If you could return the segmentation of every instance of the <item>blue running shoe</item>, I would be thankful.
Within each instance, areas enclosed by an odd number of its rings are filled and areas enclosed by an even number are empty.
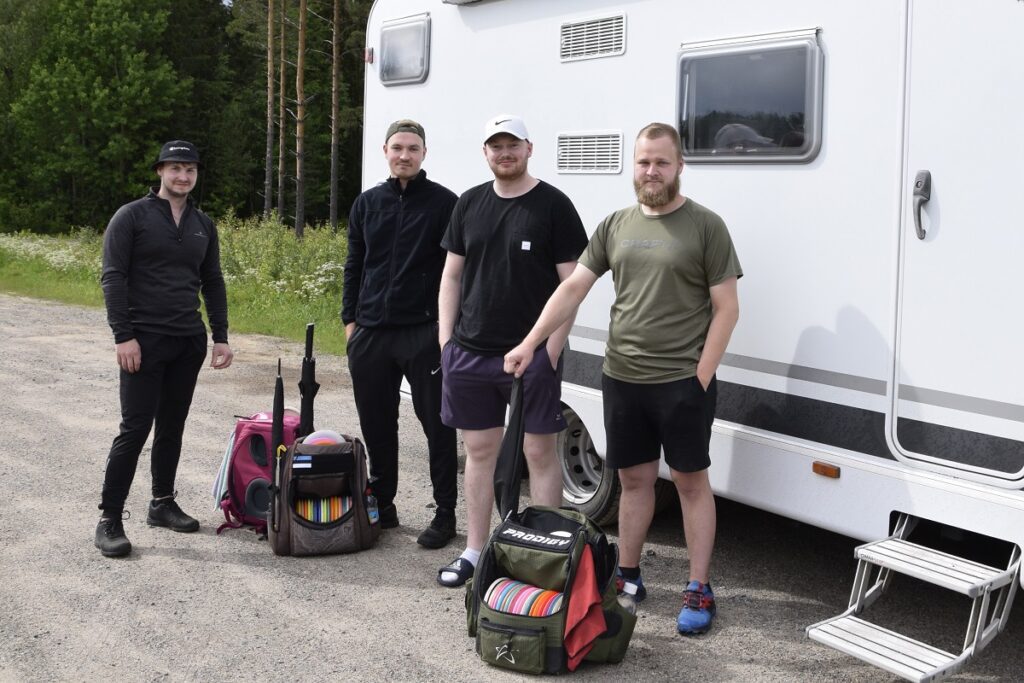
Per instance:
[[[693,580],[688,585],[684,592],[682,609],[677,619],[677,627],[680,634],[691,635],[705,633],[710,629],[712,620],[716,613],[716,607],[714,595],[710,585]]]
[[[626,579],[622,576],[621,571],[617,570],[616,579],[616,585],[617,593],[621,595],[624,594],[630,596],[636,604],[642,601],[647,597],[647,592],[643,584],[642,578],[638,577],[636,580]]]

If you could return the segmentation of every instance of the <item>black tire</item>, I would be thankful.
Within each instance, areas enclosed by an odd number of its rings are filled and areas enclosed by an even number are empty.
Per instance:
[[[563,405],[563,413],[567,428],[558,434],[556,452],[561,463],[563,483],[563,505],[581,511],[601,527],[616,525],[618,515],[620,487],[615,471],[606,467],[604,461],[596,451],[586,426],[572,409]]]
[[[671,510],[677,513],[680,509],[679,499],[676,488],[672,481],[660,478],[656,481],[655,488],[655,504],[654,511],[655,515]]]

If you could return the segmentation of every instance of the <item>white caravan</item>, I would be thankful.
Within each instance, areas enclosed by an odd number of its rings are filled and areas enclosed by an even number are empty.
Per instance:
[[[632,137],[651,120],[677,124],[686,146],[682,191],[720,214],[728,225],[745,272],[739,287],[742,314],[722,366],[710,475],[716,494],[867,541],[847,612],[808,629],[810,636],[912,680],[929,680],[954,672],[1002,628],[1016,588],[1024,528],[1024,375],[1020,350],[1022,283],[1015,270],[1024,250],[1015,183],[1024,178],[1024,1],[863,0],[856,2],[715,0],[377,0],[367,26],[363,186],[370,187],[382,177],[381,140],[387,122],[409,116],[426,125],[429,175],[458,193],[490,177],[481,152],[482,123],[497,112],[523,115],[535,146],[530,171],[569,194],[591,232],[605,215],[635,201],[631,185]],[[566,501],[607,521],[617,506],[617,481],[600,459],[605,447],[599,378],[612,294],[611,277],[604,277],[584,302],[569,341],[563,398],[572,426],[561,438]],[[858,615],[884,590],[891,572],[904,572],[975,598],[963,653],[947,653],[876,627]],[[1007,563],[989,568],[906,540],[918,519],[1006,541]]]

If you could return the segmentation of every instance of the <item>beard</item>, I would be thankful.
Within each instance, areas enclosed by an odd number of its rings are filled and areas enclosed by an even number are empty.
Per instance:
[[[680,183],[680,178],[677,174],[667,183],[656,185],[634,180],[634,187],[637,198],[640,204],[653,208],[661,207],[669,204],[679,195]]]
[[[497,163],[489,164],[495,178],[504,181],[513,181],[523,176],[527,170],[527,166],[525,161],[522,163],[515,163],[510,166],[503,166]]]
[[[184,198],[188,196],[192,188],[185,190],[173,185],[164,183],[163,186],[164,191],[170,196],[176,198]]]

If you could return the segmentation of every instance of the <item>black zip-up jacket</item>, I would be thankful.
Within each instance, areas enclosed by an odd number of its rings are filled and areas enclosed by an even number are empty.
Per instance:
[[[122,206],[110,220],[104,235],[102,283],[108,318],[116,343],[132,340],[137,330],[176,336],[205,334],[206,330],[200,312],[199,295],[201,291],[206,306],[214,342],[226,343],[228,330],[226,288],[220,267],[218,235],[212,220],[196,208],[190,196],[178,225],[174,224],[170,203],[159,197],[152,188],[147,196]]]
[[[441,185],[427,179],[424,170],[407,183],[404,193],[398,178],[391,178],[358,196],[351,207],[348,229],[348,254],[344,272],[341,318],[344,324],[355,322],[361,327],[397,327],[437,321],[439,284],[447,253],[440,244],[458,196]]]

